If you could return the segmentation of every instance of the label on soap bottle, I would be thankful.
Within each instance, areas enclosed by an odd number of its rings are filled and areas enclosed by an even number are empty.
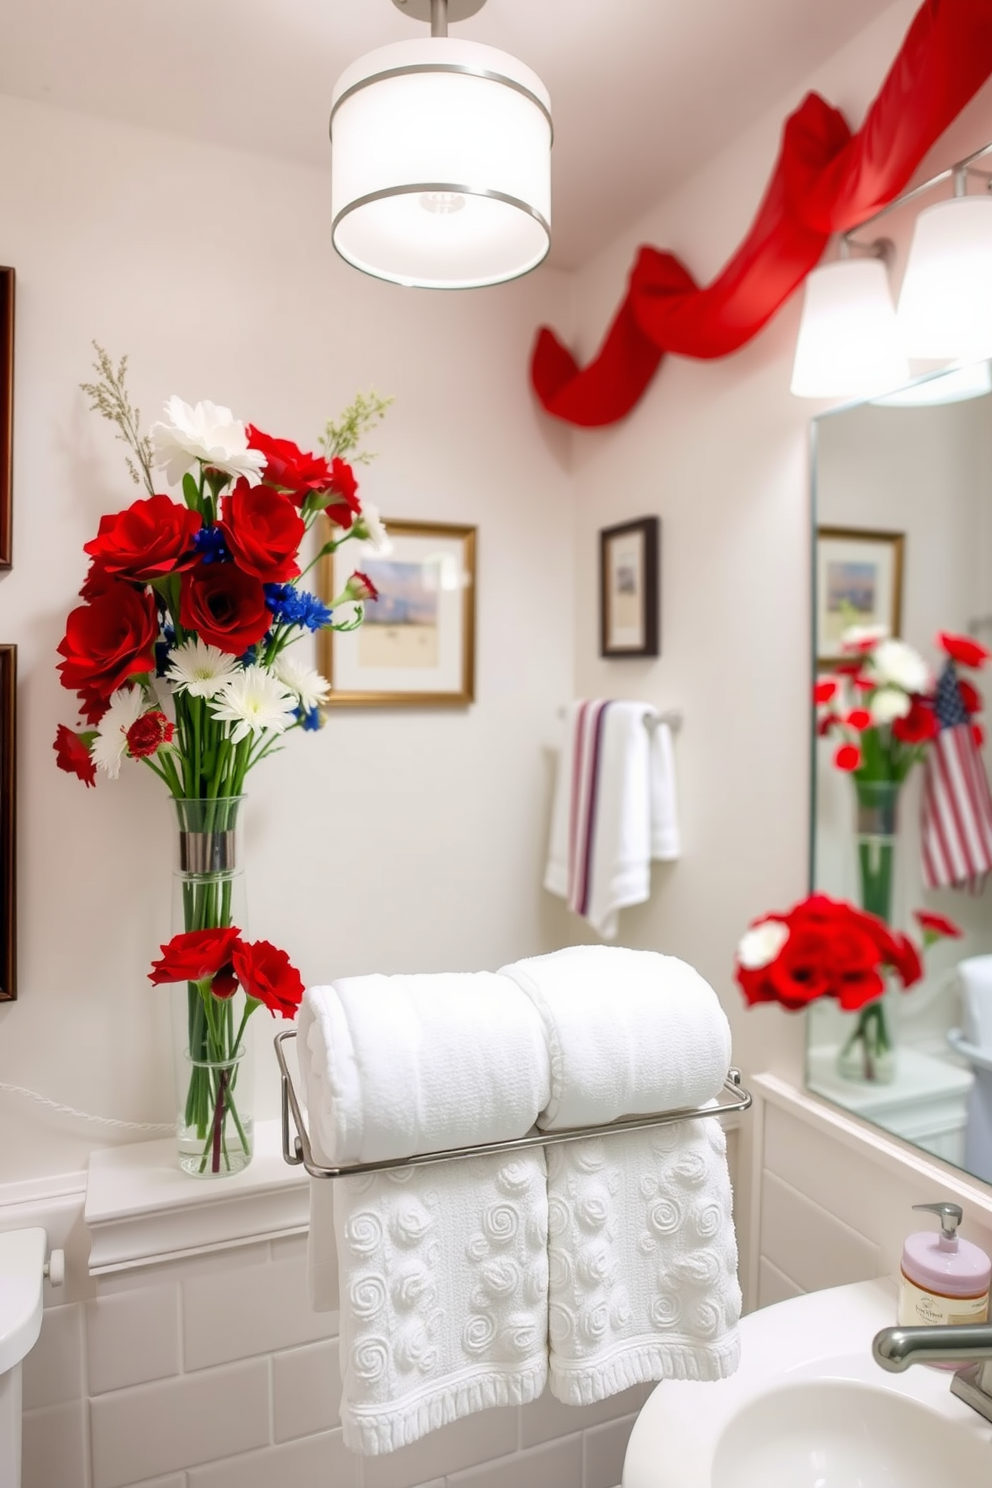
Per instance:
[[[920,1288],[902,1273],[897,1317],[899,1326],[956,1325],[983,1323],[988,1319],[989,1291],[973,1297],[950,1297]]]

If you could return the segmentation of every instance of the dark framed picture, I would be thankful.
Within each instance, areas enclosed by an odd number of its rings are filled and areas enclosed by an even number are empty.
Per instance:
[[[333,688],[326,706],[413,706],[466,705],[474,701],[476,556],[476,527],[385,519],[388,541],[384,551],[354,540],[321,560],[317,587],[326,603],[343,591],[350,573],[357,568],[371,579],[380,597],[364,604],[364,621],[357,629],[345,633],[326,630],[320,633],[320,666]],[[335,616],[343,619],[350,605],[335,607]]]
[[[818,666],[830,667],[841,657],[841,636],[852,626],[883,627],[889,636],[899,637],[901,628],[905,535],[900,532],[834,527],[819,527],[816,536],[815,573],[816,599],[815,652]]]
[[[15,855],[16,840],[15,817],[16,748],[15,741],[16,646],[0,644],[0,1000],[12,1000],[16,995],[16,910]]]
[[[600,654],[604,657],[657,657],[660,653],[660,609],[659,576],[660,525],[658,517],[650,516],[600,530]]]
[[[15,273],[12,268],[0,267],[0,570],[9,569],[12,564],[12,470],[14,351],[14,293]]]

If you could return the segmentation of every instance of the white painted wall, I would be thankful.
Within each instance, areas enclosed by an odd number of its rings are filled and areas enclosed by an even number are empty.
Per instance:
[[[336,711],[320,736],[297,737],[249,778],[249,930],[286,947],[309,982],[345,973],[490,967],[549,947],[546,906],[538,890],[550,783],[540,740],[569,694],[572,670],[573,508],[565,434],[536,412],[525,372],[534,325],[547,318],[569,325],[569,280],[546,269],[512,285],[458,296],[405,291],[366,278],[340,264],[329,245],[329,180],[317,173],[0,97],[0,261],[17,269],[14,570],[0,580],[0,638],[19,644],[19,1000],[0,1009],[0,1078],[86,1111],[134,1121],[165,1122],[173,1115],[164,995],[145,980],[149,961],[170,928],[170,833],[164,789],[140,766],[91,791],[56,769],[52,746],[57,722],[75,723],[74,699],[58,685],[55,649],[86,567],[82,549],[101,516],[135,499],[112,429],[88,412],[77,384],[90,376],[91,338],[131,358],[131,388],[148,424],[169,394],[221,401],[265,428],[312,446],[325,421],[370,384],[397,399],[373,444],[380,453],[361,483],[386,516],[477,523],[479,530],[477,705],[466,710]],[[98,1129],[0,1093],[0,1180],[80,1168],[90,1147],[129,1134]],[[254,1020],[263,1068],[261,1115],[276,1114],[272,1022],[263,1011]]]

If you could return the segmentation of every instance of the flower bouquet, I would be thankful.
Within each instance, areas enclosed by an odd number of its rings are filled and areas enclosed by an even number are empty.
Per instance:
[[[880,917],[821,894],[812,894],[785,913],[769,913],[753,923],[738,944],[734,975],[749,1006],[774,1001],[791,1011],[799,1011],[820,998],[833,998],[843,1010],[860,1014],[858,1022],[844,1049],[856,1053],[864,1081],[883,1081],[891,1044],[881,1002],[889,973],[895,976],[905,991],[922,978],[922,955],[911,938],[887,926]],[[943,937],[961,935],[959,928],[942,916],[919,910],[916,914],[924,949]]]
[[[125,387],[126,357],[116,367],[98,346],[95,383],[82,384],[94,410],[117,426],[132,477],[148,494],[101,520],[96,537],[83,546],[91,564],[59,648],[62,685],[78,696],[83,726],[57,729],[57,765],[92,787],[99,773],[116,779],[125,758],[139,761],[162,780],[175,804],[179,829],[180,928],[153,965],[151,981],[186,983],[183,1038],[190,1067],[180,1117],[180,1163],[190,1172],[219,1174],[244,1166],[251,1157],[250,1122],[239,1108],[238,1085],[246,1020],[259,1006],[291,1019],[303,994],[302,981],[285,952],[264,941],[243,940],[238,902],[242,869],[236,847],[246,775],[293,731],[318,730],[330,685],[290,648],[320,629],[351,630],[362,622],[365,601],[377,598],[372,582],[357,570],[329,605],[302,586],[305,575],[320,558],[354,537],[380,547],[385,532],[372,504],[359,502],[353,465],[363,436],[388,405],[374,395],[356,398],[338,424],[328,423],[318,455],[236,420],[229,410],[204,401],[191,407],[175,396],[166,403],[166,419],[144,434]],[[305,568],[300,553],[317,522],[323,525],[322,541]],[[160,491],[153,469],[181,491],[181,501]]]

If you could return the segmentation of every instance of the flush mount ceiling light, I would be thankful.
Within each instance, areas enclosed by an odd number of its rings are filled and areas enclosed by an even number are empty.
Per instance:
[[[907,349],[911,357],[972,361],[992,356],[992,195],[965,195],[967,171],[959,167],[955,172],[955,197],[925,209],[917,218],[899,302],[898,315]]]
[[[447,20],[460,21],[480,10],[485,0],[392,0],[400,11],[431,23],[431,37],[391,44],[365,55],[346,69],[333,90],[330,126],[332,150],[332,241],[344,260],[367,273],[403,285],[433,288],[473,288],[513,279],[533,269],[546,257],[550,246],[550,154],[552,130],[549,94],[534,72],[504,51],[447,36]]]
[[[876,257],[849,258],[846,238],[841,241],[842,258],[810,272],[806,280],[803,307],[791,385],[792,394],[802,397],[873,397],[896,388],[909,380],[909,364],[900,342],[885,260],[886,246],[881,242],[871,248]]]

